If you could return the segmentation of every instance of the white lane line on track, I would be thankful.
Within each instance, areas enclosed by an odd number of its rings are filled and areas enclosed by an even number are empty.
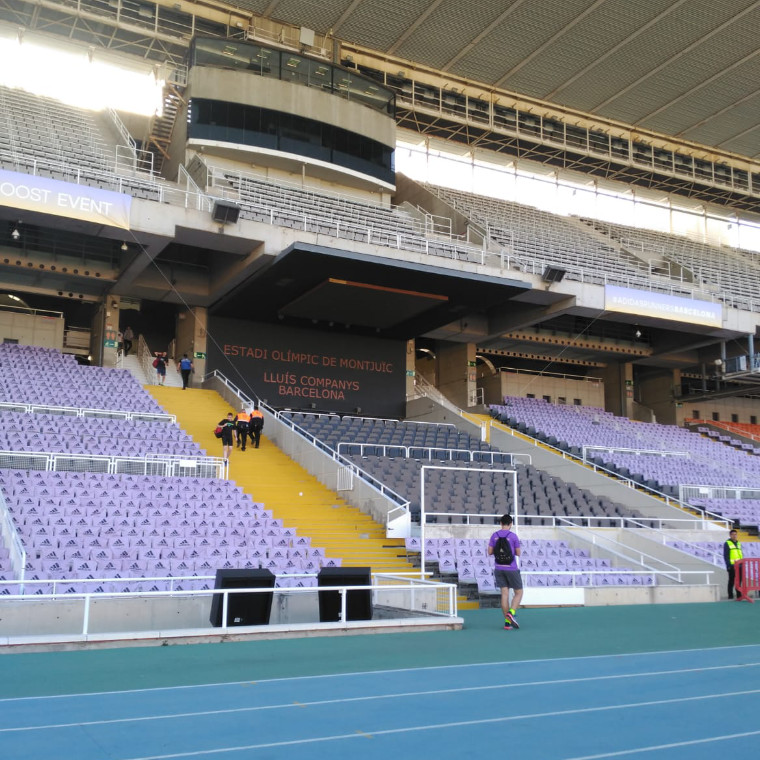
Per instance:
[[[357,677],[364,678],[371,676],[475,668],[516,667],[514,666],[606,659],[618,660],[631,657],[670,656],[681,654],[695,654],[760,648],[758,644],[744,644],[746,645],[645,652],[636,652],[616,654],[591,655],[575,657],[543,658],[529,660],[499,661],[483,663],[464,663],[418,667],[309,675],[263,679],[252,679],[241,681],[130,689],[98,692],[73,693],[58,695],[44,695],[0,698],[0,703],[40,700],[67,699],[93,697],[97,698],[109,695],[120,695],[213,688],[233,687],[294,681]]]
[[[599,760],[603,758],[610,758],[674,748],[691,746],[719,741],[723,741],[760,735],[760,730],[722,735],[678,742],[641,747],[605,753],[572,758],[566,760]]]
[[[553,686],[624,679],[670,676],[682,674],[701,673],[760,666],[760,662],[737,665],[655,671],[635,673],[522,682],[406,692],[398,692],[323,700],[303,701],[216,710],[129,717],[76,722],[0,728],[0,734],[83,727],[165,720],[207,717],[240,713],[250,713],[259,711],[345,704],[394,699],[452,694],[459,694],[536,686]]]
[[[362,733],[342,734],[304,739],[217,748],[213,749],[130,758],[126,760],[175,760],[179,758],[199,757],[225,753],[310,744],[349,739],[364,738],[368,735],[374,737],[423,731],[511,722],[529,719],[541,719],[571,715],[588,714],[598,712],[692,702],[702,700],[741,696],[760,693],[760,689],[754,690],[723,693],[693,697],[687,697],[590,708],[584,708],[509,716],[495,718],[422,725],[402,728],[378,730],[364,729]],[[606,754],[591,757],[606,757]],[[758,732],[747,733],[752,736]],[[575,760],[585,760],[579,757]]]

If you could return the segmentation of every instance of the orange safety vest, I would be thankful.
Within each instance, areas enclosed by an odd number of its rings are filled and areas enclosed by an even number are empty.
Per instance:
[[[239,412],[236,418],[237,423],[238,422],[244,422],[248,423],[250,420],[250,415],[246,413],[242,412]]]

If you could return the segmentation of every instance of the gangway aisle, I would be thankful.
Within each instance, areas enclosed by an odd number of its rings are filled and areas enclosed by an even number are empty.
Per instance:
[[[229,477],[257,502],[263,502],[276,518],[282,519],[285,526],[297,528],[300,535],[311,537],[313,546],[325,548],[326,557],[341,558],[343,566],[370,566],[373,572],[415,572],[415,568],[407,561],[403,540],[385,538],[385,529],[359,510],[349,505],[288,457],[263,434],[260,449],[254,449],[249,445],[244,453],[235,447],[230,458]],[[236,413],[215,391],[146,386],[162,407],[177,416],[178,423],[209,455],[222,456],[221,443],[213,434],[214,426],[230,412]]]

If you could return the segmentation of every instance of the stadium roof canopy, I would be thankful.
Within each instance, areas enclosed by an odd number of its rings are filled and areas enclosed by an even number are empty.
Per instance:
[[[760,3],[750,0],[645,0],[483,0],[472,2],[457,0],[334,0],[316,3],[311,0],[236,0],[235,4],[264,15],[321,32],[331,29],[337,38],[451,74],[600,116],[752,157],[760,156],[760,55],[758,47]]]
[[[233,0],[229,3],[130,0],[0,0],[0,21],[127,52],[138,52],[152,60],[175,56],[191,37],[183,18],[206,18],[207,24],[193,23],[193,31],[209,32],[211,19],[226,19],[231,29],[246,26],[233,18],[256,22],[266,19],[305,28],[349,46],[358,46],[409,68],[417,66],[482,84],[486,90],[498,89],[746,157],[760,158],[760,52],[756,41],[760,27],[760,2],[753,0],[648,0],[639,3],[628,0],[399,0]],[[159,16],[173,25],[174,34],[159,34]]]

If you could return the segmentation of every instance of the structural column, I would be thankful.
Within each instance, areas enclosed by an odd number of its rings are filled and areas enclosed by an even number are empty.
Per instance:
[[[91,342],[90,351],[93,364],[105,367],[115,367],[118,361],[120,304],[120,296],[107,296],[100,305],[92,321],[91,328]]]
[[[191,379],[191,386],[200,386],[206,371],[207,339],[207,309],[203,307],[193,307],[189,309],[182,309],[177,315],[175,335],[176,345],[176,353],[175,360],[179,361],[186,352],[194,364],[195,372]]]
[[[437,351],[437,366],[438,388],[448,399],[461,408],[467,409],[475,397],[477,386],[476,359],[476,344],[446,343],[439,343]]]

